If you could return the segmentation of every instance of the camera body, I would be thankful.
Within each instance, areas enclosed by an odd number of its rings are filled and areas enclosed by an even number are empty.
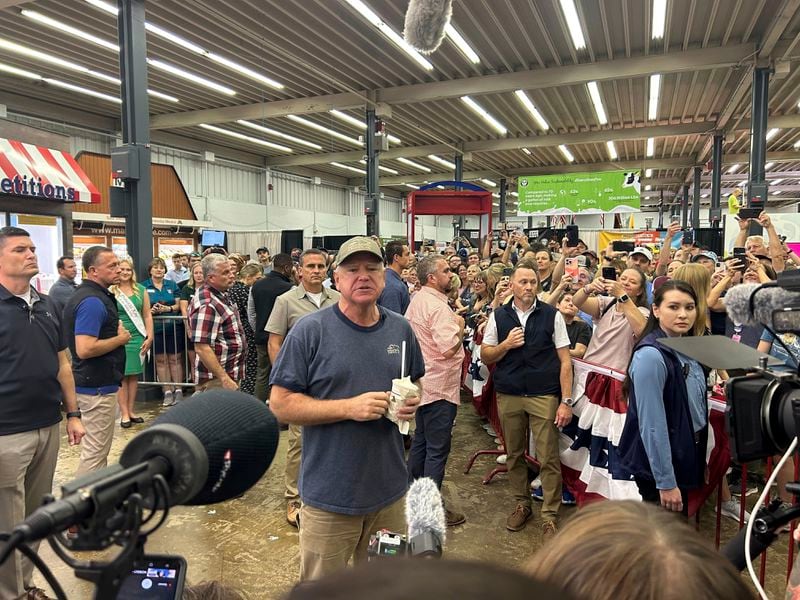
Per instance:
[[[405,535],[383,529],[370,536],[370,540],[367,551],[368,561],[377,560],[384,558],[402,557],[407,556],[419,558],[439,558],[442,554],[442,543],[438,536],[432,531],[425,531],[414,536],[409,539]]]

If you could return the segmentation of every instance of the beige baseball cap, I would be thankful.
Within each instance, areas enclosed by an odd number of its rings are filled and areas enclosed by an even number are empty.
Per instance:
[[[361,252],[366,252],[372,254],[383,263],[383,256],[380,247],[374,240],[369,237],[361,236],[356,236],[343,243],[338,252],[336,258],[336,265],[342,264],[346,259],[355,254]]]

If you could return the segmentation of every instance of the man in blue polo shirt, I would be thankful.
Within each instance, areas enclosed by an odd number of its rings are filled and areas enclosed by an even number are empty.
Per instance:
[[[387,265],[385,272],[385,287],[378,300],[378,305],[403,315],[410,304],[410,296],[407,284],[401,278],[402,271],[407,268],[410,262],[410,254],[409,247],[401,241],[393,240],[385,245],[385,258]]]
[[[67,432],[70,445],[79,444],[84,432],[75,397],[74,383],[57,312],[46,295],[38,294],[30,285],[30,279],[38,273],[36,249],[27,231],[14,227],[5,227],[0,230],[0,366],[0,531],[8,532],[39,506],[44,495],[51,492],[58,453],[62,402],[67,412]],[[13,553],[0,568],[0,598],[44,598],[43,591],[32,586],[33,564],[19,553]]]
[[[105,467],[113,438],[118,392],[125,368],[125,345],[132,336],[119,320],[115,296],[107,289],[113,284],[119,283],[120,271],[119,260],[111,249],[103,246],[92,246],[83,254],[82,263],[86,276],[65,307],[63,315],[64,329],[72,356],[72,364],[78,404],[82,413],[86,434],[81,450],[80,460],[76,477]]]

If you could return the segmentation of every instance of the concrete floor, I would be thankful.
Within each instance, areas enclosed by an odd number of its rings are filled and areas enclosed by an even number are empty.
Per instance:
[[[296,582],[299,568],[298,532],[286,522],[283,495],[283,475],[286,441],[283,433],[275,460],[263,479],[241,498],[217,505],[174,508],[164,526],[149,539],[146,549],[151,553],[181,554],[188,562],[187,585],[207,580],[217,580],[234,587],[253,599],[278,598]],[[506,516],[513,508],[506,478],[502,474],[489,485],[481,485],[482,476],[495,465],[494,457],[481,457],[467,476],[462,471],[472,451],[493,447],[493,442],[482,429],[471,405],[465,402],[459,410],[445,484],[444,494],[452,506],[466,514],[468,522],[449,531],[445,552],[447,557],[494,562],[507,566],[521,564],[541,546],[537,506],[534,502],[534,517],[523,532],[509,533],[504,526]],[[88,599],[92,597],[92,586],[76,578],[44,542],[40,553],[53,570],[70,598]],[[784,595],[788,535],[784,535],[768,556],[768,592],[772,598]],[[67,446],[64,436],[55,481],[55,488],[71,479],[77,465],[78,450]],[[115,462],[122,448],[145,424],[125,430],[118,427],[109,460]],[[701,533],[713,540],[714,524],[713,508],[708,507],[703,513]],[[149,422],[163,410],[156,402],[143,403],[140,413]],[[723,518],[723,541],[732,536],[736,530],[734,522]],[[561,518],[568,519],[577,509],[564,506]]]

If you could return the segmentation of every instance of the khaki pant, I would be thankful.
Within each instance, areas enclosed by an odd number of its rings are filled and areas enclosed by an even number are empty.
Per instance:
[[[76,478],[103,468],[107,466],[107,459],[112,444],[116,417],[117,401],[117,392],[110,394],[97,395],[76,394],[78,407],[82,414],[82,422],[86,432],[81,442],[80,461],[75,476]]]
[[[353,516],[330,512],[304,505],[301,510],[300,525],[301,580],[317,579],[346,567],[351,558],[358,562],[366,559],[370,535],[381,529],[402,533],[406,530],[404,510],[405,502],[403,498],[378,511],[364,515]]]
[[[298,488],[298,483],[302,452],[302,427],[297,425],[289,425],[288,436],[287,461],[285,471],[285,496],[287,503],[300,500]]]
[[[43,496],[51,492],[54,474],[59,450],[60,424],[56,424],[49,427],[15,434],[0,436],[0,531],[8,532],[41,505]],[[0,568],[0,599],[16,598],[23,594],[26,587],[32,587],[33,564],[19,552],[14,552]],[[35,552],[38,548],[38,542],[29,544]]]
[[[271,370],[271,365],[266,344],[262,345],[257,345],[257,365],[255,391],[255,397],[262,401],[268,400],[270,390],[269,381]]]
[[[528,426],[534,439],[538,459],[541,465],[540,478],[543,490],[543,501],[541,513],[542,520],[556,520],[561,503],[562,491],[561,465],[559,451],[559,431],[554,422],[560,399],[553,395],[525,397],[497,393],[498,411],[503,431],[507,455],[508,478],[517,503],[530,507],[531,501],[524,451],[528,443]]]

